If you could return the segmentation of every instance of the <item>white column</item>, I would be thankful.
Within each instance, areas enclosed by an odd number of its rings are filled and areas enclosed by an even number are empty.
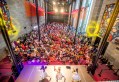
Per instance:
[[[76,0],[76,2],[75,6],[76,4],[75,9],[79,9],[79,4],[80,0]]]

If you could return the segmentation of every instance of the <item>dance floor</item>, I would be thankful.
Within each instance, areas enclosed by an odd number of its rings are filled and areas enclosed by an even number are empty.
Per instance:
[[[16,80],[16,82],[39,82],[40,78],[40,75],[42,70],[40,70],[41,66],[42,65],[25,65],[24,68],[19,76]],[[71,67],[71,69],[67,69],[66,66],[68,65],[55,65],[56,70],[58,67],[61,67],[61,73],[65,76],[66,80],[65,82],[72,82],[71,78],[72,80],[72,70],[76,68],[78,68],[78,72],[81,78],[81,82],[94,82],[93,78],[87,73],[86,68],[84,65],[73,65],[69,66]],[[51,77],[51,81],[49,82],[56,82],[56,72],[54,70],[54,65],[48,65],[46,71],[47,74]],[[59,81],[57,82],[64,82],[63,79]]]

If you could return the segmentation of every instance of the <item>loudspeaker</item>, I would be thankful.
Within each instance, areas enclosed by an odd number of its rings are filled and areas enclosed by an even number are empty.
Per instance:
[[[66,66],[67,69],[71,69],[71,67],[70,66]]]
[[[106,43],[103,50],[101,54],[104,55],[105,52],[109,44],[109,42],[106,42]]]
[[[14,76],[10,76],[10,80],[9,78],[8,82],[15,82],[14,78],[12,77]]]
[[[96,37],[96,39],[94,43],[94,45],[99,45],[99,44],[101,40],[101,38],[100,37]]]
[[[12,64],[12,69],[11,67],[13,75],[16,77],[18,77],[20,73],[24,66],[23,66],[22,62],[19,62],[18,65],[19,70],[18,68],[17,70],[17,67],[13,65]]]
[[[95,73],[96,68],[97,70],[98,65],[93,65],[91,69],[91,74],[94,75]]]
[[[11,69],[12,69],[12,72],[15,77],[18,77],[19,75],[19,73],[16,67],[13,65]]]

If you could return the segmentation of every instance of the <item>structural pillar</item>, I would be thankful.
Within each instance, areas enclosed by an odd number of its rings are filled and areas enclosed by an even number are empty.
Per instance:
[[[75,33],[74,40],[74,44],[76,44],[76,40],[78,27],[80,14],[82,4],[83,0],[80,0],[79,8],[78,15],[78,19],[77,20]]]
[[[71,21],[71,15],[72,11],[73,1],[71,1],[70,8],[69,16],[68,21],[68,26],[70,29]]]
[[[21,70],[20,69],[17,62],[13,49],[10,41],[9,36],[7,32],[6,27],[4,23],[3,16],[2,18],[2,13],[0,11],[0,29],[4,39],[7,47],[8,47],[8,50],[10,54],[10,56],[12,60],[13,64],[14,67],[15,65],[15,69],[16,69],[18,74],[19,74]]]
[[[45,26],[47,23],[47,3],[48,2],[44,1],[45,7]]]
[[[40,29],[39,22],[39,18],[38,5],[38,0],[35,0],[36,10],[37,23],[38,29],[38,40],[40,41],[41,34],[40,33]]]

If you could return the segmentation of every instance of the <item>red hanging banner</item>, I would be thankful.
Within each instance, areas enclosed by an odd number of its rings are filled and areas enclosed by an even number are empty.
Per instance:
[[[30,1],[25,1],[24,3],[26,15],[27,16],[29,17],[36,16],[36,8],[35,4],[28,2]],[[39,16],[44,16],[44,9],[39,6],[38,8]]]

